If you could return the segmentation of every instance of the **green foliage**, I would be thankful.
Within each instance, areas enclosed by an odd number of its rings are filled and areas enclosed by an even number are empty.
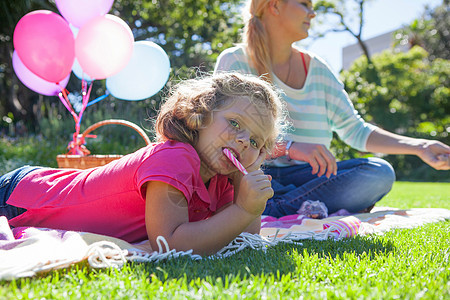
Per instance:
[[[237,12],[239,1],[211,0],[174,0],[152,1],[130,0],[116,0],[110,13],[117,15],[127,22],[133,32],[136,41],[145,40],[153,41],[162,47],[168,54],[172,69],[170,81],[167,86],[180,79],[189,78],[197,74],[198,69],[204,72],[211,71],[217,57],[222,50],[231,46],[238,38],[242,22]],[[19,122],[25,126],[30,133],[39,133],[42,107],[50,101],[60,101],[55,97],[44,97],[35,93],[20,83],[13,71],[11,59],[13,48],[12,36],[14,28],[20,18],[30,11],[40,9],[48,9],[58,12],[52,0],[21,0],[5,3],[0,6],[0,62],[0,130],[8,131],[11,123],[15,125]],[[79,80],[73,75],[67,88],[71,92],[78,92],[81,86]],[[140,110],[145,109],[142,101],[135,104],[136,109],[129,115],[122,115],[122,118],[129,119]],[[104,82],[94,82],[97,96],[103,95],[105,91]],[[162,93],[151,97],[153,107],[158,107]],[[96,105],[104,105],[103,101]],[[58,131],[51,134],[60,134]],[[12,116],[3,120],[8,115]]]
[[[419,47],[413,47],[408,53],[393,53],[390,49],[373,56],[373,62],[377,68],[380,80],[380,86],[374,83],[365,57],[360,58],[354,62],[350,69],[341,73],[341,77],[348,93],[356,108],[364,119],[392,132],[413,137],[431,139],[438,139],[448,144],[448,124],[450,124],[450,61],[441,59],[429,60],[427,51]],[[406,177],[412,179],[418,179],[417,175],[428,176],[427,180],[448,180],[448,178],[439,178],[446,173],[433,171],[425,165],[417,157],[395,156],[388,157],[389,161],[396,167],[398,177],[402,179]]]
[[[336,242],[331,240],[323,241],[304,240],[301,244],[284,244],[262,251],[248,249],[225,259],[193,261],[187,258],[179,258],[151,264],[128,264],[121,269],[91,269],[84,263],[70,268],[48,273],[41,276],[0,283],[0,299],[97,299],[101,298],[124,299],[309,299],[448,299],[450,294],[448,261],[449,257],[450,221],[443,221],[411,229],[397,229],[380,236],[376,235],[346,239]],[[440,207],[450,209],[449,198],[450,184],[396,182],[392,192],[379,205],[399,205],[405,208],[418,207]]]
[[[428,51],[430,55],[430,59],[434,60],[435,58],[450,59],[450,34],[448,30],[448,25],[450,22],[450,0],[443,0],[441,5],[433,9],[427,7],[422,17],[415,20],[407,27],[398,31],[395,35],[396,40],[396,44],[400,44],[419,45]]]
[[[183,66],[192,67],[198,67],[204,70],[211,70],[220,51],[231,46],[237,38],[241,24],[237,10],[238,0],[227,1],[221,0],[174,0],[152,1],[131,0],[127,1],[115,1],[114,10],[132,27],[136,40],[149,39],[162,46],[169,55],[175,74],[178,75],[178,68]]]
[[[17,23],[25,14],[34,10],[43,9],[57,11],[54,3],[47,0],[16,0],[14,1],[1,1],[0,4],[0,131],[6,122],[8,128],[11,120],[13,124],[20,121],[22,125],[26,123],[29,127],[33,127],[33,123],[38,119],[33,115],[33,105],[37,100],[38,96],[23,85],[19,81],[15,75],[12,66],[13,40],[13,35],[14,29]],[[9,115],[6,120],[2,117]]]

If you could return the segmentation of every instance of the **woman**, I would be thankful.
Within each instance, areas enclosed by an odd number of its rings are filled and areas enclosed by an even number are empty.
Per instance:
[[[272,183],[275,194],[268,202],[264,213],[277,217],[295,213],[305,200],[319,200],[325,203],[330,214],[343,208],[351,212],[369,211],[373,205],[389,192],[395,179],[395,174],[390,164],[380,158],[356,159],[337,162],[329,150],[333,132],[337,133],[344,142],[357,149],[363,151],[390,154],[413,154],[419,156],[426,163],[438,170],[450,170],[449,157],[450,147],[438,141],[411,138],[391,133],[365,122],[355,110],[339,79],[333,74],[325,62],[314,54],[295,47],[293,43],[308,37],[311,20],[316,16],[310,0],[249,0],[248,7],[249,15],[245,23],[244,44],[226,50],[220,55],[216,64],[215,72],[234,71],[263,75],[283,91],[293,129],[286,137],[284,143],[280,144],[273,160],[267,163],[266,172],[273,177]]]

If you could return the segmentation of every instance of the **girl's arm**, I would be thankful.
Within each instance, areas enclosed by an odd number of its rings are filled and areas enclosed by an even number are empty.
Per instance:
[[[228,244],[258,218],[264,209],[266,202],[273,194],[268,177],[258,170],[244,176],[240,185],[239,198],[236,202],[206,220],[195,222],[189,222],[187,202],[183,194],[172,186],[162,182],[154,181],[147,182],[146,199],[146,213],[145,217],[147,232],[152,248],[157,249],[156,238],[161,235],[166,239],[170,247],[179,251],[192,249],[196,253],[203,255],[213,254]]]
[[[450,162],[449,158],[450,154],[450,147],[438,141],[412,138],[399,135],[377,128],[370,135],[367,141],[366,146],[367,150],[371,152],[390,154],[411,154],[419,156],[422,160],[437,170],[450,170]]]
[[[261,229],[261,215],[260,215],[243,231],[246,232],[253,234],[259,234]]]
[[[258,216],[248,227],[243,230],[243,232],[246,232],[254,234],[258,234],[260,233],[261,225],[261,216]],[[221,207],[221,208],[217,210],[215,214],[219,213],[223,210],[229,206],[230,206],[234,203],[230,203],[228,204]]]

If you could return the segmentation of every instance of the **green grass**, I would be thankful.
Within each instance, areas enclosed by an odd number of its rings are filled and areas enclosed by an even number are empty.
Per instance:
[[[415,229],[393,230],[382,236],[357,237],[340,241],[304,241],[302,245],[284,244],[264,251],[246,250],[226,259],[195,261],[185,258],[153,264],[129,264],[121,269],[92,270],[84,263],[65,270],[56,271],[33,278],[0,283],[0,299],[209,299],[371,299],[450,299],[450,221],[425,225]],[[379,205],[403,208],[420,207],[438,207],[450,209],[450,183],[420,183],[396,182],[392,191]]]

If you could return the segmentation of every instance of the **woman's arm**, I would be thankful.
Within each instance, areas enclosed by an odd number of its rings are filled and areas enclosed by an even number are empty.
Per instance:
[[[439,141],[413,138],[403,136],[395,134],[379,128],[377,128],[370,134],[366,144],[367,151],[378,153],[393,154],[410,154],[419,156],[422,160],[437,170],[450,170],[450,162],[449,158],[450,154],[450,147]]]

